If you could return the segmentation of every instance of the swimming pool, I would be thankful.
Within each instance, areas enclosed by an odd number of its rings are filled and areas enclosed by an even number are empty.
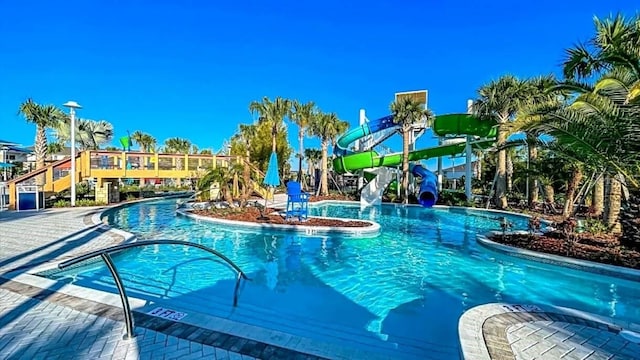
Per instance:
[[[460,315],[467,309],[476,305],[498,301],[559,305],[636,322],[640,319],[640,297],[636,296],[639,283],[507,257],[481,248],[475,243],[475,233],[499,229],[498,214],[485,212],[469,213],[456,209],[431,209],[390,205],[362,210],[358,206],[330,203],[310,208],[313,215],[374,220],[382,225],[380,236],[363,239],[335,236],[293,236],[289,234],[244,231],[175,216],[175,199],[140,203],[114,210],[108,214],[108,221],[116,227],[132,232],[140,238],[187,240],[205,245],[222,252],[239,265],[253,280],[244,284],[237,309],[230,308],[235,274],[200,250],[179,246],[153,246],[120,253],[114,258],[130,295],[156,302],[293,334],[388,354],[394,358],[453,358],[458,356],[457,324]],[[81,285],[116,292],[107,268],[99,266],[48,276]],[[508,216],[516,229],[526,229],[526,217]]]

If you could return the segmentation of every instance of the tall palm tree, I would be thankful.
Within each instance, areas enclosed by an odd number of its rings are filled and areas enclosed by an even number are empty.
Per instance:
[[[322,157],[322,153],[320,149],[310,148],[306,148],[304,151],[304,155],[307,162],[308,172],[311,178],[315,179],[315,170],[319,161],[320,161]],[[312,183],[315,184],[315,181]]]
[[[401,130],[403,142],[403,155],[402,170],[403,174],[402,181],[402,192],[403,203],[408,203],[409,171],[409,147],[411,139],[411,133],[413,130],[413,125],[425,119],[430,119],[434,116],[430,110],[426,108],[424,103],[417,101],[409,96],[395,101],[390,106],[390,110],[394,117],[393,122],[401,126]]]
[[[36,125],[36,134],[35,138],[34,151],[36,159],[36,169],[44,168],[47,151],[47,141],[46,130],[56,125],[67,117],[62,110],[52,105],[41,105],[36,103],[30,98],[20,105],[19,109],[19,113],[23,115],[27,122],[32,123]],[[45,176],[44,174],[36,178],[36,185],[43,185],[45,181]]]
[[[504,148],[508,135],[506,126],[514,117],[523,104],[527,101],[529,93],[528,84],[524,81],[517,78],[511,75],[506,75],[483,86],[478,91],[478,97],[473,104],[473,111],[477,114],[483,117],[495,120],[499,124],[496,145],[498,149],[498,160],[496,166],[496,189],[495,194],[497,207],[503,209],[507,207],[506,188],[506,172],[507,168],[506,151]]]
[[[156,152],[155,149],[156,149],[157,141],[152,135],[148,134],[145,133],[142,138],[141,141],[142,141],[140,145],[143,147],[145,152],[150,152],[148,153]]]
[[[637,81],[640,76],[640,52],[639,48],[640,36],[640,15],[627,19],[621,13],[604,19],[594,18],[595,34],[587,42],[566,50],[566,57],[563,63],[563,73],[566,78],[571,80],[588,78],[596,75],[602,75],[616,68],[623,68],[631,72],[636,79],[631,85],[637,85]]]
[[[640,14],[630,18],[625,18],[621,13],[604,19],[594,18],[595,34],[587,42],[566,50],[566,58],[563,64],[563,72],[565,77],[570,80],[583,79],[605,74],[615,68],[628,70],[632,75],[634,80],[629,85],[626,102],[640,104]]]
[[[321,142],[321,170],[322,168],[321,178],[320,195],[328,195],[328,149],[329,145],[334,143],[338,135],[344,132],[348,129],[349,125],[348,123],[339,119],[336,113],[317,113],[317,115],[313,117],[309,125],[309,133],[319,138]]]
[[[168,153],[179,154],[188,154],[191,149],[192,143],[187,139],[175,137],[176,138],[170,138],[165,141],[165,149]],[[176,170],[184,170],[182,164],[182,157],[177,157],[176,162]],[[185,164],[185,170],[187,165]]]
[[[139,147],[139,151],[141,152],[145,152],[146,148],[145,149],[144,138],[146,134],[139,130],[135,130],[131,136],[131,138]]]
[[[276,137],[278,133],[279,126],[284,120],[287,117],[291,114],[291,102],[290,100],[279,97],[272,101],[266,96],[260,101],[252,101],[249,106],[249,109],[252,114],[257,114],[260,122],[266,122],[270,124],[272,128],[272,152],[276,152]]]
[[[298,181],[300,182],[302,178],[302,166],[304,154],[304,141],[305,131],[309,125],[316,111],[315,103],[311,101],[304,104],[297,101],[297,100],[293,102],[293,111],[290,116],[292,121],[298,126],[298,139],[299,143],[298,162]]]

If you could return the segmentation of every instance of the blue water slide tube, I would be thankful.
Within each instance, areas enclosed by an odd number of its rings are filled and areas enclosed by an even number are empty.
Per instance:
[[[422,180],[419,191],[418,197],[418,201],[422,206],[427,207],[432,207],[436,203],[438,198],[437,183],[437,179],[436,175],[432,172],[426,169],[422,165],[416,164],[418,165],[411,165],[410,170],[414,176],[420,177]]]
[[[350,144],[364,137],[389,128],[399,126],[393,122],[393,115],[390,115],[371,121],[350,130],[339,138],[334,149],[334,153],[339,156],[345,155]]]

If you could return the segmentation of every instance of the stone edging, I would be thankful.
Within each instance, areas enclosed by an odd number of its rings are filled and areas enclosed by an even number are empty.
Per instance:
[[[380,230],[380,225],[372,221],[356,219],[343,219],[327,217],[315,217],[319,218],[346,221],[344,220],[349,220],[367,222],[372,226],[364,227],[340,227],[318,226],[294,225],[271,224],[247,222],[241,221],[213,218],[194,214],[177,209],[175,213],[195,220],[239,227],[256,228],[261,230],[291,232],[302,233],[306,235],[342,235],[361,236],[368,237],[377,236]]]
[[[548,264],[566,267],[583,271],[620,278],[637,282],[640,282],[640,270],[630,269],[618,266],[598,263],[586,260],[582,260],[565,257],[553,254],[550,254],[509,246],[492,241],[485,235],[476,234],[476,241],[485,248],[504,254],[516,257]]]
[[[469,360],[512,359],[516,357],[509,344],[506,331],[509,326],[525,322],[548,321],[573,323],[597,329],[606,330],[616,334],[625,329],[636,331],[640,330],[640,325],[633,323],[613,319],[573,309],[558,307],[540,307],[533,305],[517,305],[501,303],[490,303],[470,308],[460,318],[458,325],[462,359]]]

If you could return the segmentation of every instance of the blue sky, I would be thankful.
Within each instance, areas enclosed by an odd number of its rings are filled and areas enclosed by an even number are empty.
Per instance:
[[[17,106],[29,96],[38,102],[60,105],[71,99],[82,104],[81,117],[112,122],[118,137],[136,129],[151,133],[161,142],[172,136],[187,137],[200,147],[219,149],[224,139],[232,136],[239,123],[253,121],[247,109],[251,100],[276,96],[315,101],[323,110],[337,112],[340,117],[356,126],[359,108],[365,108],[370,119],[386,115],[395,91],[429,89],[429,106],[438,114],[465,111],[467,98],[474,98],[477,87],[508,72],[522,77],[557,72],[565,49],[593,33],[592,16],[620,12],[633,16],[636,11],[632,1],[565,0],[467,2],[405,1],[251,1],[235,2],[199,1],[91,1],[69,0],[62,5],[51,1],[6,1],[0,7],[0,137],[31,146],[35,128],[17,115]],[[431,146],[434,140],[428,135],[419,141],[418,147]],[[297,130],[290,126],[292,141]],[[317,145],[317,141],[307,140],[309,146]],[[398,141],[389,144],[399,150]]]

